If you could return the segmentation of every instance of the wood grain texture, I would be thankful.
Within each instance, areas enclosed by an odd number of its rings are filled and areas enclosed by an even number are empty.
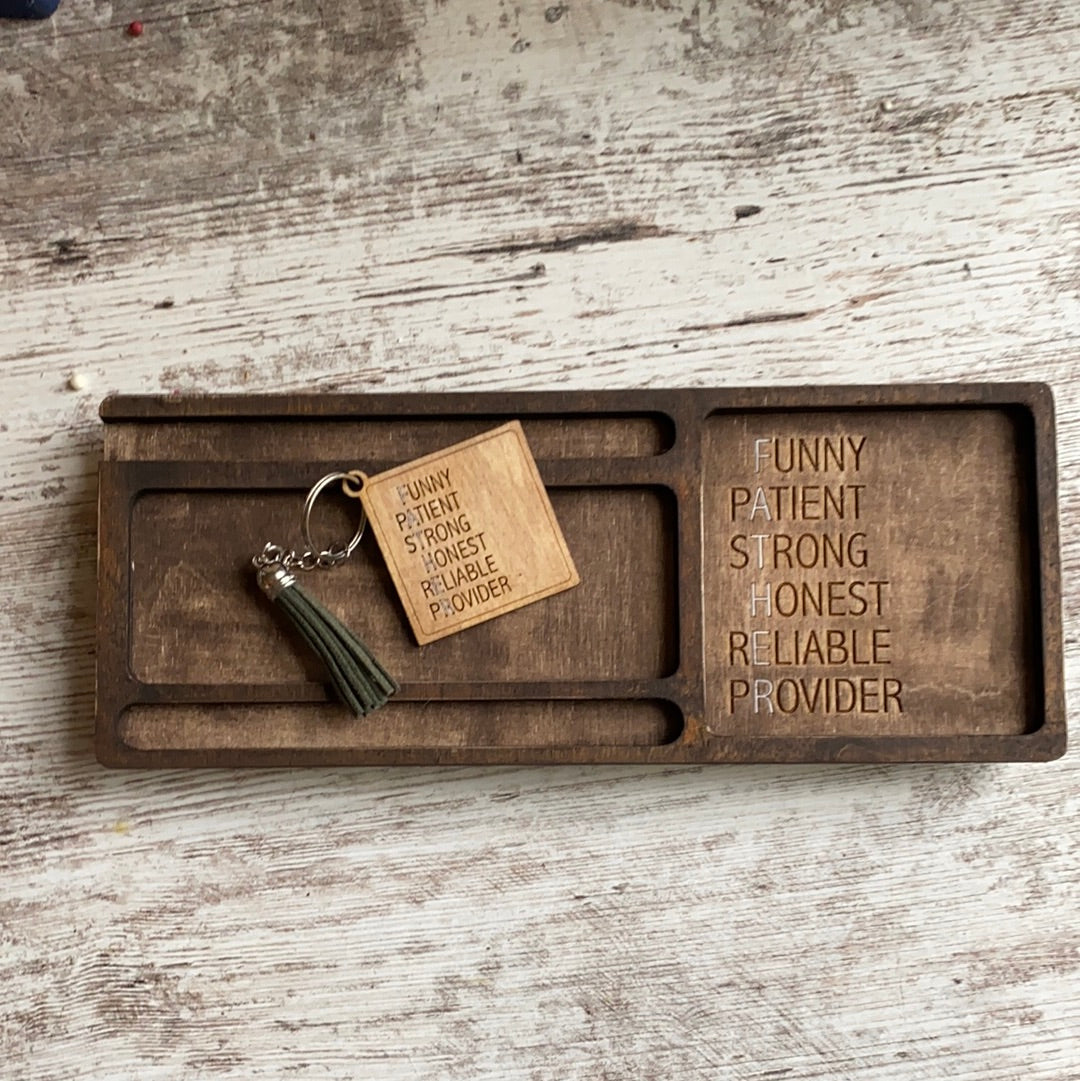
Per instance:
[[[0,625],[0,1055],[10,1078],[607,1078],[1069,1080],[1080,1070],[1077,754],[1040,766],[333,771],[109,774],[91,756],[97,402],[107,391],[551,388],[933,379],[1037,378],[1054,384],[1058,403],[1067,681],[1076,714],[1080,559],[1080,176],[1076,139],[1080,22],[1070,0],[822,0],[702,4],[588,0],[513,8],[470,1],[136,5],[72,0],[48,23],[0,26],[0,357],[3,382]],[[137,16],[147,30],[135,41],[122,28]]]

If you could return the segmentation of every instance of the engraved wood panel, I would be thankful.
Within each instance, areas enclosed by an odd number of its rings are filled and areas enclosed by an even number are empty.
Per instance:
[[[357,493],[417,642],[422,646],[577,586],[580,580],[519,422],[514,421],[375,476],[365,476]],[[353,481],[344,484],[347,495],[354,496]]]
[[[1037,674],[1039,653],[1031,605],[1036,583],[1030,532],[1035,521],[1026,429],[1021,416],[1000,409],[717,414],[707,422],[704,453],[706,657],[710,726],[715,731],[749,734],[1017,734],[1039,723],[1042,705]]]

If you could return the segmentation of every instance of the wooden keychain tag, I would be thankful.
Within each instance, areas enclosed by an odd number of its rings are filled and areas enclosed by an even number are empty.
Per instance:
[[[576,586],[580,580],[519,421],[514,421],[376,476],[363,476],[359,493],[346,484],[348,495],[358,494],[418,642],[423,645]]]

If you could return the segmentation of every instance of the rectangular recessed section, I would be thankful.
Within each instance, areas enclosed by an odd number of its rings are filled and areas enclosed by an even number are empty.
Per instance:
[[[533,454],[538,459],[638,458],[659,455],[670,448],[674,440],[674,424],[664,414],[588,415],[520,417],[519,416],[332,419],[210,420],[175,423],[111,423],[106,430],[106,458],[142,461],[194,460],[228,462],[284,461],[288,460],[339,461],[345,470],[367,461],[402,462],[431,453],[491,429],[511,419],[520,419]]]
[[[343,619],[402,683],[642,679],[665,677],[677,668],[676,504],[668,489],[648,487],[552,489],[551,502],[581,577],[581,585],[425,646],[417,647],[379,552],[369,535],[349,561],[337,568],[301,575],[302,586]],[[294,544],[303,491],[235,491],[169,490],[144,493],[133,505],[131,523],[131,667],[138,680],[161,684],[271,684],[325,680],[321,665],[258,590],[248,560],[270,539]],[[338,506],[329,498],[319,504],[318,536],[343,540],[351,534],[353,506]]]
[[[1018,735],[1039,725],[1042,707],[1031,424],[1028,413],[1001,408],[719,413],[708,420],[704,438],[704,628],[708,727],[713,733],[747,736],[887,736]]]
[[[508,748],[649,747],[672,743],[682,732],[682,720],[677,708],[667,702],[651,700],[547,701],[519,700],[515,701],[393,702],[360,721],[336,704],[241,706],[211,705],[151,705],[130,707],[120,718],[119,734],[125,745],[140,750],[272,750],[289,749],[390,750],[468,748]]]

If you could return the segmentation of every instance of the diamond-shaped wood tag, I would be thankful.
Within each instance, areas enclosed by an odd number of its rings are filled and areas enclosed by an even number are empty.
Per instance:
[[[579,578],[519,422],[515,421],[379,475],[364,478],[359,496],[419,644],[423,645],[578,585]]]

